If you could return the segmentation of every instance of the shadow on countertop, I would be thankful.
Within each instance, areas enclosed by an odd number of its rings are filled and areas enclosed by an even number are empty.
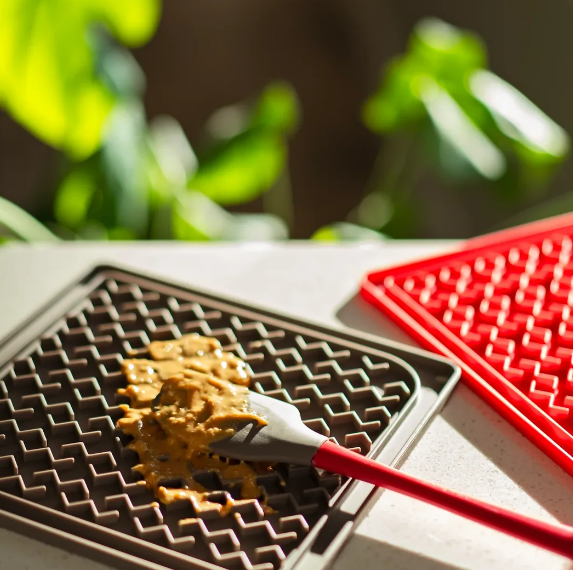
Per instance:
[[[345,326],[378,336],[380,336],[415,347],[420,346],[406,333],[378,310],[364,300],[359,295],[355,295],[342,306],[338,310],[336,314],[337,319]]]
[[[502,471],[538,503],[562,523],[573,525],[573,478],[564,471],[477,396],[464,386],[458,386],[441,413],[442,417],[459,433],[486,456]],[[389,319],[357,295],[345,303],[337,312],[336,316],[342,325],[368,333],[384,337],[413,346],[419,346],[403,331]],[[483,428],[475,429],[480,422]]]
[[[355,534],[340,553],[331,568],[337,570],[360,567],[361,570],[378,570],[382,569],[393,570],[462,570],[462,566],[453,566],[449,564],[400,547],[389,543],[378,541],[360,534]]]

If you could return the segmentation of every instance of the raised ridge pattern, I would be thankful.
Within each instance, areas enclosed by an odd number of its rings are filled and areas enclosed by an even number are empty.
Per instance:
[[[552,236],[542,239],[528,239],[518,246],[494,246],[487,254],[477,255],[471,251],[452,262],[443,263],[431,270],[412,271],[408,277],[396,279],[394,285],[407,294],[452,333],[468,349],[484,361],[484,365],[510,382],[530,400],[569,432],[573,433],[573,269],[573,239],[556,231]]]
[[[124,446],[127,438],[114,427],[122,413],[118,406],[123,400],[115,391],[126,382],[120,370],[123,357],[132,351],[143,356],[150,341],[178,337],[191,331],[218,338],[227,350],[233,351],[248,363],[255,390],[294,404],[309,427],[365,454],[409,399],[414,383],[407,370],[376,355],[375,351],[346,346],[344,341],[327,342],[316,336],[281,327],[274,322],[220,310],[215,302],[200,302],[168,295],[127,282],[109,280],[99,285],[79,309],[68,315],[0,373],[0,490],[33,502],[220,566],[259,570],[278,568],[289,552],[299,544],[326,509],[329,498],[340,485],[340,478],[308,468],[280,465],[274,473],[259,478],[275,514],[265,516],[258,501],[236,507],[225,519],[210,511],[197,515],[190,504],[159,505],[131,471],[137,457]],[[238,496],[237,482],[222,480],[210,472],[196,475],[207,488]]]

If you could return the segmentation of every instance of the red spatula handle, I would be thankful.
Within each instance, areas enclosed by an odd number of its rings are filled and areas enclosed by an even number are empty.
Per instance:
[[[419,479],[400,471],[375,462],[332,442],[327,441],[319,449],[313,459],[313,465],[318,468],[370,483],[376,486],[386,488],[447,510],[464,517],[569,558],[573,558],[573,528],[567,526],[540,521],[482,501]]]

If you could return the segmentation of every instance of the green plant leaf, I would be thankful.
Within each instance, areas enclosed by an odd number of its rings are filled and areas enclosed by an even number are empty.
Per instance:
[[[80,239],[92,241],[104,241],[108,240],[108,230],[106,226],[101,222],[97,220],[88,220],[80,229],[78,232],[78,236]]]
[[[506,172],[506,161],[504,155],[482,131],[471,120],[464,111],[450,95],[435,82],[428,78],[422,90],[421,96],[429,117],[437,133],[441,143],[438,149],[438,159],[443,170],[455,178],[463,177],[465,171],[469,168],[484,178],[490,180],[497,180]]]
[[[8,230],[17,237],[25,241],[36,242],[55,242],[60,240],[55,235],[36,219],[21,208],[4,198],[0,197],[0,225]]]
[[[206,160],[201,162],[195,175],[188,183],[189,188],[201,192],[217,203],[224,205],[231,205],[243,203],[253,200],[277,181],[286,163],[286,146],[281,136],[275,134],[253,129],[235,137],[219,148]]]
[[[367,101],[362,111],[363,122],[373,131],[379,133],[392,132],[417,126],[426,116],[421,99],[421,91],[428,78],[460,97],[464,97],[465,89],[465,79],[469,73],[484,66],[486,62],[485,50],[480,40],[471,33],[458,29],[434,18],[422,20],[414,29],[410,38],[408,50],[404,55],[393,59],[388,66],[379,88]]]
[[[284,83],[272,83],[265,89],[255,104],[249,109],[244,103],[226,107],[213,114],[207,125],[207,131],[211,144],[206,153],[200,155],[198,169],[188,182],[188,188],[201,192],[219,204],[229,206],[251,201],[272,187],[279,179],[287,163],[287,151],[286,136],[294,130],[298,121],[298,102],[292,87]]]
[[[173,117],[163,116],[158,116],[151,121],[146,138],[147,148],[145,167],[146,182],[149,189],[149,205],[151,220],[148,236],[152,239],[165,239],[172,238],[172,203],[176,196],[186,187],[187,181],[197,171],[197,158],[180,124]]]
[[[96,75],[110,90],[115,99],[142,98],[145,90],[146,80],[144,73],[137,61],[131,52],[119,46],[107,33],[91,34],[94,55]]]
[[[287,239],[289,230],[280,218],[267,214],[231,214],[204,195],[198,192],[185,192],[179,194],[173,208],[172,215],[172,226],[173,234],[176,239],[191,241],[265,241]]]
[[[175,201],[172,212],[172,227],[173,235],[176,239],[190,241],[204,241],[217,240],[224,232],[226,227],[232,223],[232,215],[219,206],[206,196],[198,192],[191,191],[180,194]]]
[[[362,117],[364,124],[374,132],[381,134],[400,130],[416,124],[421,119],[425,118],[425,111],[416,91],[416,83],[419,72],[418,63],[408,58],[396,58],[390,64],[380,87],[366,102],[362,111]]]
[[[359,225],[370,229],[377,230],[383,227],[392,217],[394,208],[390,199],[387,195],[379,192],[373,192],[366,195],[358,206],[353,210],[353,215]]]
[[[145,169],[147,158],[147,148],[145,144],[145,138],[147,130],[143,105],[138,99],[119,103],[114,109],[101,150],[101,166],[105,182],[104,209],[108,209],[111,214],[111,221],[107,227],[120,227],[128,229],[133,235],[143,237],[146,233],[149,215],[148,190],[145,175]]]
[[[316,241],[333,242],[339,241],[338,235],[335,229],[331,226],[325,226],[318,229],[312,234],[311,239]]]
[[[128,0],[119,2],[107,0],[3,0],[0,4],[0,103],[12,116],[41,140],[64,151],[73,159],[80,160],[92,154],[99,147],[104,123],[114,103],[113,95],[97,77],[94,67],[94,56],[90,36],[94,24],[101,23],[108,26],[119,39],[133,45],[139,45],[153,34],[159,17],[158,0]]]
[[[187,180],[195,174],[198,164],[195,154],[180,124],[173,117],[164,116],[154,117],[149,126],[147,139],[148,157],[146,164],[146,173],[150,190],[150,207],[157,207],[171,200],[174,192],[186,187]]]
[[[148,42],[156,31],[161,15],[161,0],[69,0],[86,3],[89,11],[91,7],[92,18],[102,21],[119,41],[129,47],[138,47]]]
[[[345,222],[339,222],[326,226],[317,230],[310,238],[318,241],[328,241],[332,242],[341,241],[381,241],[385,240],[385,236],[379,232],[357,225]]]
[[[432,76],[438,80],[445,81],[451,78],[457,81],[466,76],[469,71],[485,67],[487,63],[486,50],[480,38],[468,31],[457,28],[437,18],[427,18],[422,20],[416,25],[410,38],[408,55],[417,62],[420,71]]]
[[[367,127],[378,134],[409,139],[417,155],[397,172],[391,168],[373,178],[367,190],[392,194],[393,215],[383,226],[386,233],[396,237],[405,235],[400,226],[413,232],[412,220],[407,207],[400,206],[396,200],[398,192],[409,186],[401,179],[409,178],[408,171],[420,172],[416,166],[431,166],[446,179],[461,187],[461,183],[471,179],[481,179],[500,201],[519,200],[531,194],[532,190],[542,191],[556,167],[568,155],[570,143],[566,133],[521,93],[486,69],[487,55],[482,41],[473,33],[460,29],[434,18],[419,22],[412,32],[406,53],[394,60],[385,72],[381,84],[364,105],[361,116]],[[385,216],[379,197],[371,210],[359,215],[370,227]],[[358,212],[353,212],[354,220],[358,221]],[[368,208],[368,199],[362,201]]]
[[[251,127],[269,130],[280,133],[291,133],[296,129],[299,119],[299,109],[298,100],[295,91],[289,84],[277,82],[267,86],[256,104],[251,122]]]
[[[62,181],[56,193],[54,204],[54,215],[57,222],[68,229],[76,230],[85,223],[90,205],[96,191],[96,179],[92,170],[85,164],[81,164],[73,169]]]
[[[127,241],[136,240],[138,236],[133,233],[130,229],[123,227],[117,227],[108,229],[107,234],[108,239],[112,241]]]
[[[504,135],[518,144],[522,151],[528,154],[527,160],[543,163],[553,163],[562,161],[568,154],[570,146],[569,137],[565,131],[515,88],[494,74],[486,70],[480,70],[473,73],[469,81],[470,91],[491,113],[499,129]]]
[[[57,192],[54,207],[54,217],[60,226],[86,236],[90,239],[118,239],[120,235],[125,239],[146,238],[148,234],[151,215],[150,210],[159,204],[150,200],[151,171],[156,165],[147,142],[149,138],[143,107],[139,99],[121,101],[115,107],[111,115],[101,149],[86,161],[74,164],[70,172],[63,180]]]

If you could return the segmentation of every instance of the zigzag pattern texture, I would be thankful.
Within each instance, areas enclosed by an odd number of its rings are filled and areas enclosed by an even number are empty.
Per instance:
[[[146,281],[108,279],[97,283],[82,305],[59,322],[23,354],[0,370],[0,491],[77,518],[77,524],[95,523],[116,536],[128,535],[143,542],[142,556],[151,549],[161,549],[167,566],[170,556],[189,556],[224,567],[251,570],[277,570],[291,551],[297,547],[327,509],[329,500],[341,482],[339,477],[310,468],[281,465],[258,481],[265,491],[266,506],[254,501],[237,505],[226,518],[209,511],[197,514],[190,503],[160,506],[131,470],[137,459],[126,446],[126,437],[115,429],[122,401],[115,391],[125,383],[119,368],[127,354],[145,356],[149,341],[178,337],[191,331],[215,337],[246,361],[253,378],[253,389],[295,405],[309,427],[365,454],[405,407],[416,384],[413,376],[397,359],[311,330],[301,329],[277,320]],[[241,485],[207,473],[200,473],[201,482],[215,493],[228,493],[239,499]]]

